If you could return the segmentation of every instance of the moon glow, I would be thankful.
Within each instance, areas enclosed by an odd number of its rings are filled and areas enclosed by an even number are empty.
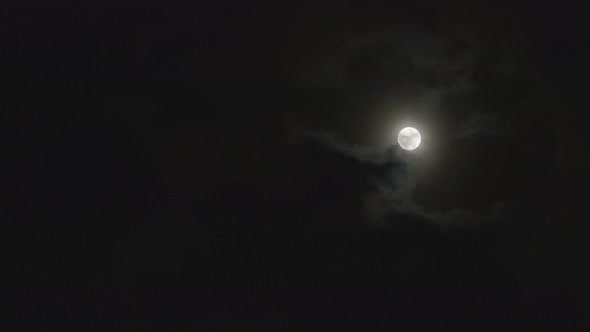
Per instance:
[[[401,147],[406,150],[414,150],[420,145],[421,141],[421,136],[418,130],[412,127],[406,127],[399,132],[398,137],[398,142]]]

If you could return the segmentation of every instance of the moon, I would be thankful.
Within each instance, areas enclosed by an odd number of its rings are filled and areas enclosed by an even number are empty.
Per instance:
[[[401,130],[398,135],[398,142],[401,147],[405,150],[414,150],[420,145],[421,141],[421,136],[418,130],[412,127],[406,127]]]

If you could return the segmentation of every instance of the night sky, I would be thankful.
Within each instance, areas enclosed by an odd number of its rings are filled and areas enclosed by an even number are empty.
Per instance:
[[[302,330],[448,329],[474,331],[522,331],[527,328],[551,331],[590,331],[590,275],[588,149],[590,29],[585,2],[489,1],[184,1],[17,1],[3,5],[0,22],[0,142],[3,155],[1,166],[0,251],[4,268],[0,278],[0,325],[41,331],[69,327],[76,331],[147,330],[162,331],[223,329]],[[419,129],[423,143],[414,151],[405,151],[397,145],[397,132],[409,126]]]

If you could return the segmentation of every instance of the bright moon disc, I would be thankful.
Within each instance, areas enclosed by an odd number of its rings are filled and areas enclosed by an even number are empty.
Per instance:
[[[398,142],[401,147],[406,150],[414,150],[420,145],[421,141],[421,136],[418,130],[412,127],[406,127],[399,132],[398,137]]]

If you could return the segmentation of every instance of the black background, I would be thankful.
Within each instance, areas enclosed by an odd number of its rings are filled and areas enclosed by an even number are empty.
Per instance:
[[[239,328],[286,330],[428,327],[499,331],[532,327],[567,331],[588,329],[587,196],[588,25],[583,2],[359,1],[320,1],[46,2],[24,1],[3,6],[0,28],[2,188],[0,222],[3,262],[0,315],[3,326],[43,330],[71,325],[75,330]],[[383,122],[377,110],[387,95],[417,101],[426,90],[443,92],[436,109],[413,115],[430,142],[418,164],[426,167],[404,202],[413,204],[409,211],[390,206],[375,222],[366,203],[381,184],[399,190],[387,175],[408,175],[416,164],[407,162],[396,146],[383,148],[383,134],[398,124]],[[374,147],[387,162],[377,162],[357,151],[343,153],[339,146]],[[412,117],[412,112],[390,108],[390,114]],[[463,78],[468,87],[455,89]]]

